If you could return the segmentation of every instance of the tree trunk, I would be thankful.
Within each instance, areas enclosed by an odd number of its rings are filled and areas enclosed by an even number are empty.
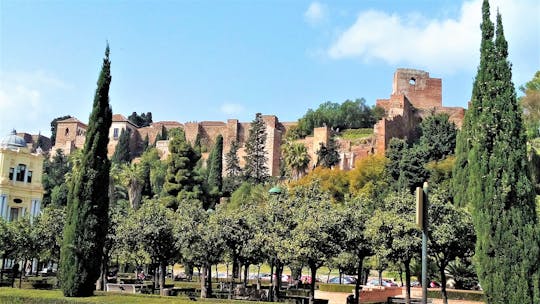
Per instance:
[[[398,265],[399,270],[398,271],[400,278],[400,282],[401,286],[404,286],[403,281],[403,271],[401,267],[401,265]]]
[[[379,268],[378,271],[378,276],[379,286],[382,286],[382,275],[383,269]]]
[[[310,304],[314,304],[315,302],[315,280],[317,268],[314,264],[310,264],[311,276],[310,290],[309,301]]]
[[[233,278],[236,279],[239,277],[239,262],[237,258],[235,257],[233,257],[233,267],[232,271],[233,275]]]
[[[107,283],[107,273],[108,269],[107,268],[108,262],[107,255],[104,255],[103,258],[101,265],[101,273],[100,277],[98,281],[98,289],[102,291],[104,291]]]
[[[25,266],[27,262],[27,259],[25,258],[21,271],[19,273],[19,289],[21,289],[22,283],[22,276]]]
[[[142,185],[136,180],[131,180],[128,189],[128,194],[130,203],[133,209],[136,210],[139,208],[142,196]]]
[[[358,278],[355,285],[355,297],[356,303],[360,304],[360,288],[362,278],[363,266],[363,261],[364,257],[359,257],[358,262],[357,268],[357,272]]]
[[[207,296],[208,298],[212,297],[212,286],[211,265],[208,265],[207,270],[208,268],[207,285]]]
[[[203,270],[199,272],[200,274],[199,276],[201,284],[201,298],[207,298],[208,296],[207,297],[206,278],[207,269],[206,271],[206,265],[203,264],[202,269]]]
[[[244,266],[244,286],[247,287],[248,279],[249,268],[250,264],[248,263],[247,262]]]
[[[448,300],[446,288],[446,276],[445,271],[446,265],[443,263],[441,263],[440,271],[441,281],[441,290],[443,302],[443,304],[448,304]]]
[[[329,270],[327,276],[327,282],[325,283],[328,283],[329,282],[332,269],[329,267],[328,268]],[[313,281],[313,278],[312,279]]]
[[[405,269],[406,285],[406,294],[405,301],[406,299],[406,304],[410,304],[411,302],[410,297],[411,299],[410,278],[411,280],[410,265],[410,261],[405,261],[404,264]]]
[[[166,274],[166,267],[165,262],[161,261],[159,265],[160,270],[159,277],[159,284],[161,292],[163,290],[165,286]]]
[[[274,262],[272,259],[271,263],[270,280],[270,285],[269,298],[270,298],[269,300],[273,302],[274,300],[275,281],[274,278]]]

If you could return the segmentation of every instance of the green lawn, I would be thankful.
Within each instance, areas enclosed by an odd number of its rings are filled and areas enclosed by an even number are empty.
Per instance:
[[[192,304],[193,302],[189,298],[180,296],[176,297],[163,297],[157,296],[136,294],[138,295],[99,292],[96,292],[95,296],[83,298],[65,298],[60,290],[33,290],[2,287],[0,290],[0,303],[4,304],[32,303],[30,304],[47,303],[65,304],[80,303],[95,303],[103,304],[116,303],[120,304],[129,303],[145,303],[168,304]],[[209,299],[199,299],[198,297],[197,302],[212,303],[229,303],[234,301],[231,300]],[[240,301],[234,300],[235,303],[241,304],[254,303],[249,301]]]

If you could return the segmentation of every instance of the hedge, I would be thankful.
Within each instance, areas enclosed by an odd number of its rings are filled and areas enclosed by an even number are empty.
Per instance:
[[[350,293],[354,290],[355,286],[354,284],[323,284],[322,283],[318,284],[319,291],[334,292],[345,292]]]

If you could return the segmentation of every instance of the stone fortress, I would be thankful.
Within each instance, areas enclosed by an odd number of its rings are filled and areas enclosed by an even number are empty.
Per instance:
[[[355,144],[348,140],[338,139],[341,159],[339,167],[344,170],[352,169],[356,160],[374,154],[384,154],[391,138],[395,137],[402,138],[414,136],[414,130],[424,117],[437,113],[447,113],[452,121],[460,128],[466,110],[460,107],[444,107],[442,103],[442,80],[438,78],[431,78],[428,72],[411,69],[398,69],[394,75],[391,96],[387,99],[380,99],[375,102],[377,106],[384,108],[386,116],[375,124],[373,135],[363,143]],[[245,154],[245,145],[249,132],[250,122],[240,122],[236,119],[229,119],[225,122],[217,121],[188,122],[183,124],[175,121],[166,121],[154,122],[150,126],[140,128],[127,120],[124,116],[115,113],[109,134],[110,141],[108,149],[110,157],[114,153],[122,128],[131,130],[130,148],[136,155],[142,151],[143,140],[148,136],[150,144],[155,142],[164,159],[168,152],[168,141],[155,141],[164,129],[182,128],[185,132],[187,140],[193,144],[198,136],[203,146],[210,150],[219,134],[224,138],[224,154],[229,151],[232,143],[236,141],[239,145],[238,155],[242,166]],[[263,115],[267,134],[266,146],[269,174],[276,177],[280,174],[281,148],[286,132],[291,126],[295,126],[297,122],[280,122],[276,115]],[[83,147],[87,125],[75,118],[58,121],[57,128],[56,142],[52,150],[61,149],[67,154]],[[327,145],[332,132],[328,127],[314,128],[313,135],[300,140],[306,147],[311,157],[310,169],[316,161],[316,153],[321,143]],[[203,158],[209,155],[205,152]]]

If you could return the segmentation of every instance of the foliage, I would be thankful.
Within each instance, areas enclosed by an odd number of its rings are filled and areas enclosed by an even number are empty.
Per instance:
[[[475,235],[470,214],[462,210],[445,200],[446,195],[435,190],[429,197],[429,242],[428,246],[429,254],[435,261],[438,267],[441,280],[441,289],[445,303],[447,303],[446,278],[446,269],[449,263],[457,258],[466,258],[472,256],[474,252]]]
[[[51,141],[51,145],[54,146],[56,141],[57,127],[58,120],[59,121],[65,120],[73,117],[69,115],[65,115],[63,116],[57,117],[52,120],[50,124],[51,128],[51,135],[50,139]]]
[[[124,242],[124,246],[134,251],[143,251],[147,253],[151,260],[164,266],[171,261],[177,254],[178,248],[174,246],[176,241],[175,236],[174,223],[176,220],[174,212],[167,208],[157,200],[148,200],[143,203],[139,209],[130,213],[125,221],[122,222],[118,228],[119,239]],[[163,276],[161,282],[164,282]]]
[[[407,298],[410,298],[410,264],[412,259],[418,256],[420,252],[421,242],[420,232],[415,225],[415,208],[414,197],[405,190],[400,192],[391,194],[385,198],[382,208],[376,210],[367,223],[367,235],[373,244],[376,252],[382,257],[394,262],[403,264],[405,270],[406,280],[406,292]]]
[[[223,152],[223,139],[222,135],[218,135],[215,145],[210,153],[209,157],[207,161],[207,177],[206,182],[208,190],[209,202],[206,203],[205,209],[214,209],[220,200],[223,186],[223,179],[222,175],[223,169],[223,162],[222,158]]]
[[[286,141],[281,147],[282,151],[282,155],[284,160],[285,165],[293,180],[297,180],[303,176],[308,168],[310,161],[310,157],[308,153],[307,149],[304,144],[297,142],[290,141]]]
[[[165,166],[166,166],[160,159],[157,149],[152,147],[145,150],[140,158],[140,163],[141,176],[143,183],[141,193],[142,197],[149,198],[153,198],[155,195],[160,194],[162,189],[166,171]]]
[[[349,182],[349,192],[353,195],[368,199],[376,198],[382,195],[388,187],[388,185],[385,168],[387,160],[384,156],[378,155],[371,155],[356,161],[355,168],[348,172]]]
[[[237,154],[238,148],[238,144],[235,140],[230,144],[230,149],[225,156],[225,161],[226,165],[225,170],[225,177],[223,181],[223,192],[225,196],[229,196],[239,187],[242,182],[242,171],[239,164],[239,159]]]
[[[421,132],[422,134],[420,138],[419,143],[426,151],[428,161],[439,160],[444,159],[445,157],[454,153],[456,142],[456,132],[457,132],[455,124],[449,121],[449,116],[444,113],[442,114],[437,114],[429,116],[423,120],[420,126]]]
[[[472,263],[472,258],[461,258],[459,257],[449,263],[446,269],[447,275],[454,280],[456,289],[472,289],[478,286],[478,277],[477,277],[474,265]]]
[[[483,17],[481,28],[482,32],[480,63],[474,84],[470,108],[466,114],[463,129],[458,136],[457,157],[454,173],[457,202],[461,205],[471,204],[474,225],[477,235],[475,261],[481,285],[485,292],[487,302],[508,303],[530,303],[537,302],[540,295],[538,283],[531,280],[538,272],[539,248],[538,223],[534,198],[533,186],[527,173],[526,150],[526,140],[522,124],[521,111],[517,103],[515,90],[511,78],[511,67],[508,61],[508,46],[504,36],[501,16],[497,13],[495,34],[490,15],[488,1],[484,1],[482,9]]]
[[[51,205],[45,208],[44,208],[40,216],[35,219],[36,221],[34,225],[35,232],[40,243],[41,248],[39,256],[41,260],[58,262],[60,258],[60,249],[62,242],[62,232],[64,228],[66,212],[65,207],[60,207],[55,205]]]
[[[176,209],[178,202],[184,199],[199,199],[202,194],[202,180],[197,171],[196,167],[201,155],[192,148],[185,138],[184,132],[179,129],[174,129],[169,134],[172,138],[169,143],[169,156],[167,162],[168,166],[165,181],[163,188],[170,198],[167,206],[171,208]]]
[[[128,120],[140,128],[150,126],[150,125],[153,121],[152,120],[152,113],[147,111],[146,115],[143,111],[140,115],[135,112],[133,112],[129,117],[128,115]]]
[[[343,201],[349,190],[349,179],[346,172],[341,170],[317,167],[302,178],[297,181],[290,182],[289,185],[292,191],[298,187],[305,187],[317,181],[322,191],[330,193],[333,202],[343,202]]]
[[[341,104],[328,101],[322,104],[315,110],[309,109],[303,117],[299,119],[297,129],[295,132],[300,137],[304,137],[311,134],[314,128],[319,127],[327,126],[333,129],[348,129],[369,128],[373,126],[381,114],[380,110],[376,110],[367,106],[365,99],[361,98],[354,101],[346,100]]]
[[[338,152],[339,146],[336,141],[333,137],[329,137],[328,146],[321,142],[319,148],[316,153],[317,155],[317,159],[316,166],[318,167],[331,168],[338,164],[339,164],[340,160],[339,151]]]
[[[62,149],[57,149],[52,159],[46,158],[43,163],[43,174],[42,181],[45,192],[43,196],[43,206],[46,206],[52,203],[58,206],[65,206],[67,203],[67,193],[68,191],[66,183],[66,175],[71,169],[71,165],[66,155],[64,154]]]
[[[253,184],[248,182],[244,182],[237,190],[233,192],[231,196],[230,201],[225,208],[232,209],[238,209],[242,206],[247,205],[258,205],[266,199],[266,194],[267,188],[260,184]]]
[[[126,187],[128,191],[128,195],[130,204],[133,209],[138,209],[141,203],[142,199],[142,192],[145,180],[145,174],[144,167],[139,163],[124,163],[119,166],[119,175],[118,177],[121,184]],[[115,163],[113,166],[117,166]]]
[[[316,270],[325,264],[324,263],[341,250],[340,241],[340,235],[342,219],[336,209],[331,205],[329,197],[327,193],[323,192],[316,181],[306,186],[297,187],[288,199],[293,200],[290,204],[295,206],[294,217],[294,227],[290,232],[290,238],[284,241],[281,245],[278,251],[283,260],[296,261],[302,262],[309,266],[312,278],[316,277]],[[312,280],[310,302],[313,300],[315,284],[315,280]]]
[[[523,109],[523,115],[526,132],[528,138],[532,139],[536,137],[540,137],[540,71],[537,71],[532,79],[523,86],[520,87],[520,90],[526,95],[519,98],[519,102]]]
[[[116,146],[115,151],[111,159],[112,162],[120,164],[127,163],[131,162],[131,154],[129,144],[130,139],[131,135],[131,129],[122,129]]]
[[[250,123],[249,135],[245,145],[246,156],[244,156],[245,162],[244,172],[246,179],[256,183],[262,183],[266,181],[269,176],[267,164],[267,152],[265,149],[267,135],[266,131],[266,127],[263,119],[261,113],[257,113],[255,119]]]
[[[108,134],[112,121],[112,113],[109,103],[109,89],[111,80],[109,54],[109,46],[107,45],[101,73],[98,80],[98,86],[95,94],[93,110],[90,116],[81,163],[74,172],[69,187],[67,216],[64,231],[64,238],[61,251],[61,260],[60,264],[62,288],[65,296],[91,296],[95,287],[95,283],[98,277],[102,258],[102,252],[108,224],[108,195],[110,162],[107,157]]]

